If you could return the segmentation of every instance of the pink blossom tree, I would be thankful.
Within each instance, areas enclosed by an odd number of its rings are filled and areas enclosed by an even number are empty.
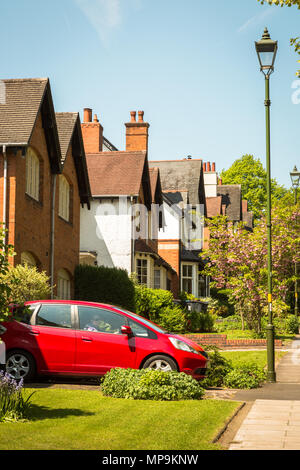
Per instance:
[[[235,306],[236,311],[241,315],[243,326],[245,319],[250,327],[260,334],[261,331],[261,320],[266,311],[267,303],[267,236],[266,221],[263,217],[257,224],[252,232],[245,230],[242,223],[238,225],[234,225],[228,222],[226,216],[220,216],[207,221],[210,231],[209,248],[202,253],[201,258],[209,260],[205,269],[205,274],[211,276],[215,288],[230,290],[229,299]],[[277,207],[273,209],[272,216],[272,273],[273,295],[274,302],[284,307],[288,291],[292,287],[295,280],[294,269],[295,263],[299,261],[299,235],[300,207],[292,206],[288,208]]]

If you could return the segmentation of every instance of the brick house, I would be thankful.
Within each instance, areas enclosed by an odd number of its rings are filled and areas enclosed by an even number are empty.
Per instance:
[[[136,122],[136,112],[131,112],[131,121],[125,124],[126,130],[126,151],[118,151],[103,135],[103,128],[96,115],[92,118],[92,112],[91,108],[85,108],[82,129],[92,196],[91,203],[91,211],[81,208],[80,259],[83,264],[95,264],[126,269],[128,273],[136,273],[138,281],[151,287],[171,289],[174,272],[171,266],[159,256],[157,249],[157,233],[162,223],[162,217],[154,211],[162,202],[160,178],[157,170],[149,171],[147,152],[148,152],[148,132],[149,124],[143,121],[143,112],[139,111]]]
[[[80,205],[89,205],[90,191],[80,125],[79,113],[61,113],[55,114],[49,80],[45,79],[20,79],[4,80],[5,98],[0,104],[0,217],[7,231],[7,242],[13,245],[16,254],[10,261],[12,265],[26,263],[46,272],[51,277],[52,297],[69,298],[73,295],[73,274],[75,266],[79,263],[79,249]]]

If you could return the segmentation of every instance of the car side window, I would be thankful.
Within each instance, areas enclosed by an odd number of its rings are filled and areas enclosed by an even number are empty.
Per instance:
[[[134,336],[138,337],[154,339],[157,339],[157,335],[154,332],[143,326],[137,322],[133,321],[132,319],[128,319],[129,326],[130,326],[134,335]]]
[[[121,334],[121,327],[126,324],[126,320],[124,316],[108,310],[96,307],[92,307],[78,306],[79,325],[79,329],[89,331],[104,333],[117,334]]]
[[[60,328],[72,328],[71,317],[71,306],[66,304],[42,304],[37,314],[35,324],[40,326],[44,326]]]

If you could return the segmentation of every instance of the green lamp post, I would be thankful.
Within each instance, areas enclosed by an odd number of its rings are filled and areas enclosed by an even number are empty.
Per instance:
[[[296,165],[291,173],[290,171],[291,182],[292,180],[292,186],[294,190],[294,200],[295,206],[297,203],[297,190],[299,186],[300,180],[300,172],[298,171]],[[297,269],[297,263],[295,263],[295,303],[294,312],[297,317],[298,315],[298,283],[297,276],[298,278]]]
[[[269,92],[269,79],[274,70],[274,64],[278,48],[277,41],[271,40],[267,27],[265,29],[263,35],[260,41],[255,42],[255,46],[259,61],[261,71],[265,77],[265,98],[266,122],[266,159],[267,181],[267,236],[268,258],[267,268],[268,274],[268,324],[266,328],[267,330],[267,353],[268,365],[267,378],[269,382],[276,382],[275,363],[274,338],[274,330],[272,308],[272,250],[271,239],[272,235],[271,231],[272,227],[271,222],[271,179],[270,156],[270,106],[271,104]]]

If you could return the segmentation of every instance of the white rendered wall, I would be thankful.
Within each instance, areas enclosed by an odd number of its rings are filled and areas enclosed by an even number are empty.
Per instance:
[[[86,207],[81,208],[80,219],[80,251],[93,251],[97,252],[97,259],[98,265],[112,267],[125,268],[130,274],[131,270],[132,242],[131,225],[130,202],[125,198],[121,203],[121,210],[120,212],[119,199],[111,200],[102,200],[101,203],[97,200],[91,201],[91,208],[89,211]]]
[[[176,240],[180,239],[180,215],[172,209],[169,205],[164,202],[163,204],[164,212],[165,227],[164,228],[159,230],[158,237],[158,239],[166,240],[168,239],[172,239]]]

